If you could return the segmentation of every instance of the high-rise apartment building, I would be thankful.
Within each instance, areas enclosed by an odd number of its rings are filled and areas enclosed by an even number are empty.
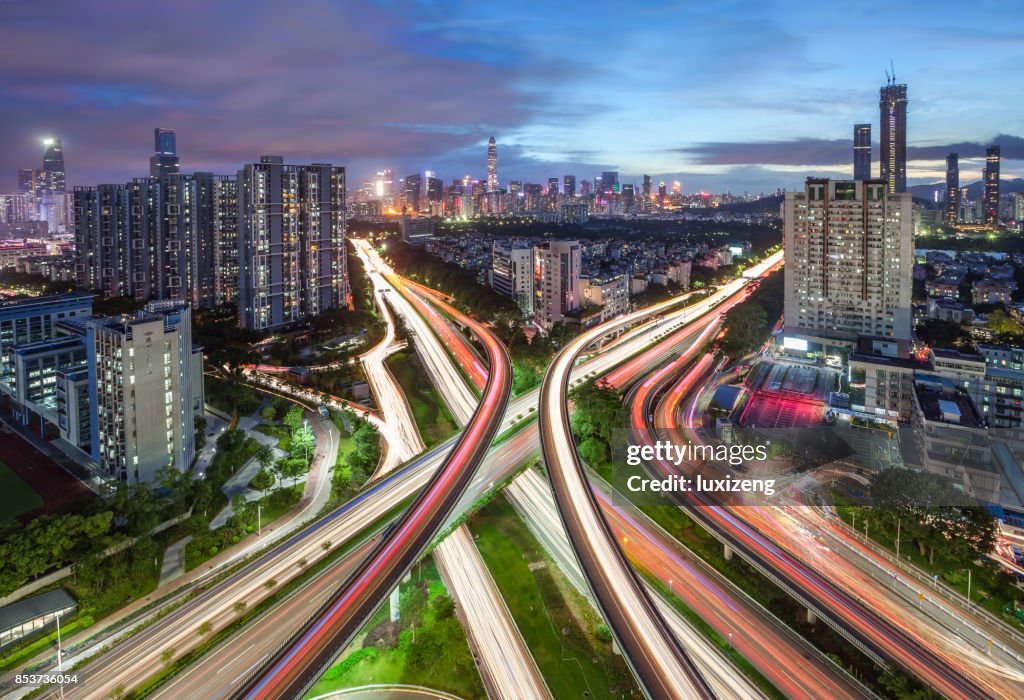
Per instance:
[[[228,176],[214,175],[212,183],[213,190],[212,217],[213,237],[214,287],[213,298],[216,305],[237,301],[239,284],[238,205],[238,181],[236,176]]]
[[[209,307],[235,297],[235,291],[218,295],[217,286],[237,288],[237,226],[237,183],[234,177],[199,172],[192,174],[170,174],[159,177],[137,178],[125,185],[108,184],[91,187],[76,187],[73,194],[78,283],[85,289],[101,291],[106,297],[129,296],[141,300],[152,298],[187,302],[196,307]]]
[[[953,152],[946,157],[946,178],[944,212],[944,223],[948,226],[954,226],[959,222],[960,199],[959,170],[958,153]]]
[[[913,249],[911,196],[906,193],[890,193],[884,180],[842,181],[808,178],[804,190],[786,193],[784,202],[785,296],[785,348],[806,351],[809,344],[831,347],[853,347],[860,338],[875,339],[874,352],[896,356],[907,352],[911,335],[911,296]]]
[[[576,179],[575,175],[565,175],[563,178],[563,186],[562,193],[567,198],[571,198],[576,196]]]
[[[871,124],[854,124],[854,140],[853,153],[854,171],[853,180],[866,180],[871,179],[871,158],[872,154],[871,133]]]
[[[176,151],[176,134],[172,129],[155,128],[154,133],[154,153],[150,158],[150,177],[160,177],[179,173],[180,163]]]
[[[984,186],[982,207],[984,224],[992,226],[997,225],[999,221],[1000,175],[1000,146],[989,146],[986,152],[986,165],[984,171]]]
[[[285,325],[349,302],[345,241],[345,168],[327,164],[287,165],[280,156],[262,156],[259,162],[247,164],[238,176],[239,306],[240,323],[244,328],[265,329]]]
[[[533,313],[534,291],[534,267],[533,248],[529,243],[512,241],[498,241],[492,245],[492,262],[491,285],[496,292],[516,302],[525,317]]]
[[[497,152],[495,139],[492,135],[488,140],[487,157],[487,194],[497,192],[499,188],[499,184],[497,168]]]
[[[898,84],[892,79],[880,89],[880,114],[881,152],[880,157],[881,179],[885,180],[889,193],[901,193],[906,191],[906,156],[907,84]]]
[[[114,479],[131,484],[156,482],[162,469],[169,467],[182,472],[190,467],[195,455],[194,416],[203,411],[202,366],[201,350],[192,347],[189,308],[172,302],[156,302],[131,317],[95,318],[85,322],[85,344],[88,357],[89,403],[91,407],[91,456],[101,472]]]
[[[535,322],[543,328],[549,328],[553,323],[562,322],[572,312],[580,308],[580,272],[582,261],[581,247],[579,241],[550,241],[534,247],[534,299],[533,310]]]

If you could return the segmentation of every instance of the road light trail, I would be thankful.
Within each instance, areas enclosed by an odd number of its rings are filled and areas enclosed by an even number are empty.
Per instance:
[[[236,697],[257,698],[277,698],[301,695],[333,661],[405,573],[422,554],[457,504],[500,426],[508,401],[511,385],[511,364],[505,348],[482,324],[473,322],[471,330],[484,345],[490,366],[487,385],[475,414],[442,467],[421,494],[401,517],[395,529],[353,577],[323,609],[323,614],[304,625],[294,642],[274,657],[273,661],[247,679]]]

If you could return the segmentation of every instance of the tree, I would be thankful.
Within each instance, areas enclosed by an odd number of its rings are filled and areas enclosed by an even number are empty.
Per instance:
[[[274,421],[276,412],[274,406],[269,404],[261,410],[260,415],[263,420],[268,423]]]
[[[1024,330],[1018,322],[1001,309],[995,309],[989,313],[987,326],[991,330],[998,336],[1019,336]]]
[[[308,465],[310,457],[310,452],[315,446],[315,436],[313,430],[307,423],[303,423],[300,427],[293,432],[291,440],[291,445],[294,450],[302,454]]]
[[[238,601],[233,604],[233,609],[236,615],[240,617],[243,615],[247,608],[247,603],[244,601]]]
[[[202,622],[196,630],[198,635],[205,640],[212,631],[213,627],[212,623],[208,620],[203,622]]]
[[[934,564],[936,551],[965,567],[979,556],[989,554],[994,548],[998,532],[998,524],[994,516],[974,499],[959,489],[946,477],[928,472],[905,469],[890,469],[882,472],[871,485],[871,495],[875,505],[873,518],[889,530],[894,530],[897,519],[901,527],[901,537],[916,544],[922,556],[927,555],[930,564]]]
[[[276,580],[272,578],[271,578],[264,583],[264,587],[268,590],[272,590],[277,584]]]
[[[283,419],[284,424],[290,428],[293,433],[299,429],[303,421],[303,409],[298,405],[292,405]]]
[[[721,349],[727,354],[734,357],[741,357],[750,353],[757,349],[769,334],[769,320],[766,310],[757,302],[751,300],[744,303],[739,304],[727,313],[725,322],[727,327],[726,333],[721,342]]]
[[[161,652],[161,662],[165,667],[169,667],[173,662],[176,652],[175,647],[170,647]]]

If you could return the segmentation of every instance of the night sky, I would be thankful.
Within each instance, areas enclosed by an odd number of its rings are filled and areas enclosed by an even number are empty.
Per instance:
[[[383,1],[195,2],[0,0],[0,191],[14,191],[17,167],[40,167],[43,136],[60,136],[64,143],[69,186],[124,181],[147,173],[154,126],[176,129],[182,169],[233,173],[242,163],[272,152],[295,162],[326,161],[348,166],[350,186],[389,166],[396,177],[429,169],[445,179],[485,175],[486,138],[498,138],[500,179],[539,181],[569,173],[588,180],[604,169],[619,169],[623,180],[682,180],[684,191],[766,191],[798,185],[807,174],[850,177],[852,123],[871,122],[878,156],[878,91],[892,58],[899,81],[909,84],[909,183],[939,180],[947,151],[960,150],[962,183],[979,179],[986,142],[1002,144],[1004,178],[1024,176],[1024,40],[1024,2],[850,2],[399,2]]]

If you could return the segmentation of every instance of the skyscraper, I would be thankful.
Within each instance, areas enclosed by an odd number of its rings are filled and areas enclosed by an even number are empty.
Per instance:
[[[404,180],[404,197],[407,213],[419,213],[421,208],[421,197],[423,189],[423,183],[422,176],[418,173],[407,176]]]
[[[959,169],[958,162],[958,153],[949,153],[946,159],[946,178],[945,201],[944,223],[948,226],[954,226],[958,223],[960,203]]]
[[[986,166],[984,170],[983,213],[983,220],[986,225],[998,225],[999,217],[1000,177],[1000,146],[989,146],[986,152]]]
[[[65,169],[62,145],[60,138],[49,138],[44,140],[44,147],[43,169],[46,179],[45,188],[47,192],[61,195],[65,193]]]
[[[238,176],[239,242],[239,310],[241,326],[252,329],[268,329],[295,322],[348,302],[349,289],[346,265],[345,234],[345,169],[327,164],[287,165],[280,156],[262,156],[259,162],[247,164]]]
[[[609,192],[618,193],[620,191],[617,171],[603,171],[601,177],[601,193],[605,194]]]
[[[911,335],[911,291],[913,263],[912,199],[909,193],[890,194],[882,180],[848,181],[808,178],[804,190],[785,193],[784,208],[785,291],[785,347],[805,351],[812,344],[827,347],[853,347],[861,337],[877,339],[876,348],[880,354],[898,355],[908,351]]]
[[[853,180],[867,180],[871,178],[871,157],[872,153],[871,138],[871,124],[854,124],[854,145],[853,149],[854,169]]]
[[[176,136],[174,130],[169,129],[157,128],[154,131],[154,153],[150,158],[150,176],[155,177],[179,173],[180,165],[176,150]]]
[[[881,152],[880,156],[881,179],[885,180],[890,193],[906,192],[906,128],[907,84],[896,84],[894,76],[880,90],[880,112]]]
[[[495,137],[491,136],[488,142],[487,155],[487,193],[498,192],[499,186],[497,168],[497,154]]]
[[[575,197],[576,193],[576,177],[573,175],[565,175],[563,178],[563,195],[568,198]]]
[[[650,175],[643,175],[642,191],[642,195],[645,201],[651,199],[652,189],[652,181]]]

